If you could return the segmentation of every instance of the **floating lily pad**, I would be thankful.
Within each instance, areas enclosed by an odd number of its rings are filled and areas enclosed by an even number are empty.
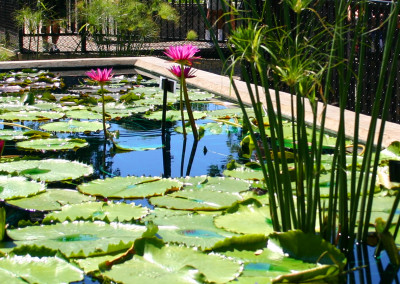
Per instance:
[[[135,256],[131,259],[121,264],[114,265],[111,270],[103,272],[104,276],[116,282],[131,283],[180,283],[184,284],[189,283],[203,283],[207,282],[216,283],[225,283],[236,278],[239,274],[241,270],[241,265],[237,262],[227,259],[215,254],[205,254],[189,248],[172,246],[164,246],[160,248],[156,246],[148,244],[145,248],[143,256]],[[198,272],[204,275],[206,279],[200,279]]]
[[[266,206],[261,207],[254,204],[239,204],[237,209],[235,212],[227,213],[227,214],[215,217],[214,222],[216,227],[224,229],[232,232],[244,234],[263,234],[268,235],[274,231],[272,225],[270,214],[270,209]]]
[[[180,111],[170,110],[166,112],[166,121],[170,121],[170,122],[174,121],[178,121],[181,120],[181,113]],[[152,120],[162,120],[162,111],[157,111],[143,116],[146,118]],[[206,113],[197,111],[193,111],[194,120],[195,119],[201,119],[205,117],[206,117]],[[188,119],[187,113],[185,111],[185,119]]]
[[[221,210],[230,206],[241,199],[239,195],[223,192],[212,191],[206,190],[183,190],[164,196],[158,197],[154,197],[150,198],[150,201],[153,205],[173,209],[187,210],[200,211],[208,211]]]
[[[98,255],[102,255],[127,249],[131,246],[135,239],[141,237],[142,233],[147,229],[143,226],[117,223],[110,224],[99,221],[92,222],[76,221],[71,223],[67,222],[54,224],[55,225],[30,226],[23,228],[6,230],[8,235],[18,246],[25,245],[32,245],[43,246],[55,250],[59,250],[68,257],[84,257]]]
[[[82,194],[75,190],[63,189],[48,189],[44,192],[31,197],[16,199],[7,201],[7,203],[20,208],[27,210],[52,211],[50,210],[60,210],[63,205],[72,204],[78,204],[83,203],[89,201],[95,201],[97,198]]]
[[[219,177],[207,177],[206,179],[198,183],[196,183],[192,185],[185,186],[185,189],[199,189],[217,191],[226,192],[237,193],[249,190],[250,184],[249,182],[243,180],[231,178]]]
[[[192,89],[194,90],[189,90],[188,93],[189,98],[191,101],[195,101],[208,100],[214,97],[214,94],[204,91],[196,90]]]
[[[81,120],[79,119],[96,120],[101,120],[102,118],[102,114],[100,113],[95,112],[87,110],[74,110],[66,112],[66,116],[69,118],[76,119]]]
[[[1,129],[0,132],[0,140],[10,141],[11,140],[25,140],[29,138],[30,137],[24,136],[24,131],[18,130],[5,129]]]
[[[25,197],[32,196],[41,192],[45,191],[45,187],[44,183],[40,183],[32,181],[28,181],[22,177],[14,177],[0,176],[0,200],[8,200]]]
[[[260,252],[248,251],[244,250],[240,251],[236,250],[222,253],[227,256],[235,259],[244,263],[244,268],[239,278],[237,283],[271,283],[274,278],[281,275],[291,273],[297,271],[301,271],[317,267],[316,264],[307,263],[286,256],[282,253],[275,252],[266,248]]]
[[[58,257],[33,257],[29,255],[21,256],[15,255],[15,256],[4,258],[0,258],[0,276],[3,283],[61,283],[68,283],[83,280],[84,276],[82,271],[77,267]]]
[[[38,111],[20,111],[18,112],[8,112],[0,115],[0,119],[2,119],[10,121],[41,121],[45,120],[58,119],[63,118],[65,114],[60,112]]]
[[[119,203],[114,203],[110,202],[106,203],[100,202],[87,202],[85,203],[63,206],[59,212],[53,212],[47,215],[43,221],[44,223],[52,221],[59,221],[57,222],[80,220],[91,220],[89,221],[99,220],[109,222],[130,222],[141,218],[149,213],[149,209],[141,206],[137,206],[133,204]]]
[[[78,190],[83,193],[92,195],[116,198],[142,198],[152,196],[162,195],[168,192],[179,190],[182,185],[179,181],[172,179],[164,179],[156,177],[136,177],[133,176],[129,177],[119,177],[104,179],[100,179],[79,185]]]
[[[27,141],[17,142],[16,147],[21,150],[47,151],[71,150],[76,150],[80,148],[87,147],[89,144],[84,139],[72,138],[74,139],[48,138],[46,139],[36,139]]]
[[[158,233],[163,239],[164,241],[174,243],[182,243],[188,246],[194,246],[199,247],[203,250],[213,247],[218,242],[235,235],[235,234],[225,231],[214,226],[213,221],[213,215],[193,214],[182,215],[161,217],[153,218],[155,224],[159,226],[160,229]]]
[[[270,240],[277,244],[282,248],[283,252],[296,259],[311,263],[316,263],[317,261],[322,264],[335,264],[331,258],[335,259],[335,262],[344,265],[346,260],[343,254],[333,245],[324,240],[321,236],[310,233],[304,233],[298,230],[281,233],[276,233],[270,234]]]
[[[83,132],[81,133],[88,132],[97,132],[103,130],[103,126],[102,122],[88,121],[84,121],[70,120],[67,122],[58,122],[48,123],[40,126],[40,128],[47,131],[56,132],[74,133]],[[107,129],[109,127],[108,123],[107,125]]]
[[[93,175],[93,167],[79,162],[60,159],[45,159],[43,160],[23,160],[6,163],[0,163],[0,172],[13,173],[17,173],[36,180],[48,182],[72,180],[85,176]]]
[[[228,170],[224,170],[223,175],[225,176],[232,177],[240,179],[249,180],[260,181],[265,179],[261,170],[255,170],[245,167],[236,168],[236,169]]]

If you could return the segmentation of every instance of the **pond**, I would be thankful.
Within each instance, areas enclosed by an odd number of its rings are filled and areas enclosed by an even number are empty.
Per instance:
[[[168,93],[169,107],[165,135],[162,135],[160,110],[162,94],[157,78],[138,79],[137,75],[121,76],[124,72],[115,70],[114,81],[108,86],[106,110],[110,117],[108,130],[114,137],[106,140],[98,124],[100,108],[91,98],[97,97],[98,87],[88,83],[82,73],[76,77],[64,77],[62,81],[75,86],[59,89],[61,81],[47,73],[17,73],[4,79],[0,87],[2,102],[0,118],[7,123],[21,124],[25,126],[5,125],[1,134],[6,143],[0,168],[5,177],[0,181],[9,227],[1,253],[9,256],[0,259],[0,267],[6,270],[4,277],[15,278],[14,273],[30,282],[89,282],[105,279],[127,283],[187,283],[189,278],[192,283],[214,282],[225,283],[237,279],[241,283],[265,283],[281,275],[316,268],[315,264],[288,257],[269,246],[265,248],[268,235],[273,233],[270,221],[267,198],[260,189],[261,173],[254,163],[244,164],[250,160],[243,157],[243,139],[246,135],[241,122],[241,112],[237,106],[210,93],[194,89],[190,90],[193,111],[199,115],[196,124],[202,127],[202,138],[197,143],[190,132],[183,140],[178,103],[179,93]],[[386,277],[399,278],[399,272],[383,271],[389,266],[387,257],[384,252],[380,261],[370,263],[366,271],[372,281]],[[356,271],[346,275],[349,283],[363,281],[364,273]],[[356,263],[349,260],[350,268],[361,266],[356,249]],[[382,205],[382,210],[375,213],[385,217],[389,209]],[[21,275],[21,268],[17,263],[23,264],[29,275]],[[344,260],[339,253],[331,251],[338,262]],[[65,269],[65,275],[56,275],[55,269]],[[46,278],[38,273],[46,266]],[[327,148],[335,138],[327,137]],[[39,131],[28,134],[26,127]],[[90,121],[84,127],[76,122]],[[366,258],[371,259],[372,254],[369,248]],[[250,153],[251,160],[256,161],[255,156]],[[329,159],[327,155],[325,163],[328,168]],[[53,112],[63,115],[57,118]],[[293,235],[298,240],[303,236]],[[71,149],[65,147],[72,143]]]

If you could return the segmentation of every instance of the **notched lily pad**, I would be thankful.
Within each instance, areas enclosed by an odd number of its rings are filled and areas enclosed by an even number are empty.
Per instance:
[[[65,114],[60,112],[38,111],[20,111],[18,112],[8,112],[0,115],[0,119],[2,119],[10,121],[39,121],[63,118]]]
[[[40,128],[46,131],[57,132],[74,133],[97,132],[103,130],[103,125],[101,122],[93,121],[84,121],[70,120],[67,122],[58,122],[48,123],[40,126]],[[107,125],[107,129],[109,127],[108,123]]]
[[[60,210],[62,206],[69,204],[78,204],[90,201],[95,201],[97,198],[82,194],[75,190],[63,189],[47,189],[46,191],[31,197],[16,199],[7,201],[8,204],[27,210],[51,211],[52,210]]]
[[[55,138],[50,138],[46,139],[36,139],[27,141],[17,142],[16,147],[21,150],[27,150],[42,151],[76,150],[80,148],[86,147],[89,145],[86,140],[77,138],[71,139],[65,138],[67,139]]]
[[[49,214],[44,218],[43,222],[48,223],[52,221],[59,221],[57,222],[80,220],[91,220],[89,221],[99,220],[109,222],[131,222],[139,219],[145,216],[149,213],[149,209],[141,206],[137,206],[133,204],[106,202],[108,203],[98,202],[87,202],[85,203],[63,206],[59,212],[54,212]]]
[[[182,186],[182,183],[174,179],[165,179],[158,177],[138,177],[132,176],[130,177],[119,177],[95,180],[78,186],[78,190],[83,193],[93,195],[114,198],[144,198],[146,197],[162,195],[168,192],[179,190]]]
[[[23,160],[6,163],[0,163],[0,172],[11,173],[18,173],[19,175],[23,175],[32,179],[42,181],[49,182],[71,180],[77,179],[84,176],[90,176],[93,172],[93,167],[79,162],[60,159],[46,159],[42,160]]]
[[[23,228],[7,230],[8,236],[15,241],[16,246],[31,245],[43,246],[55,250],[59,250],[68,257],[84,257],[98,255],[102,255],[127,249],[132,245],[135,239],[141,237],[146,228],[142,226],[128,224],[114,223],[109,224],[99,221],[92,222],[76,221],[71,223],[67,222],[54,224],[55,225],[30,226]]]
[[[0,277],[3,283],[61,283],[68,283],[83,280],[84,276],[82,271],[77,267],[58,257],[33,257],[29,255],[22,256],[17,255],[10,257],[0,258]]]
[[[8,200],[25,197],[32,196],[41,192],[45,191],[45,187],[44,183],[40,183],[32,181],[28,181],[22,177],[14,177],[0,176],[0,200]]]
[[[207,190],[183,190],[165,196],[157,197],[153,197],[149,199],[151,203],[156,206],[165,207],[171,209],[189,210],[198,211],[202,211],[200,210],[209,211],[221,210],[230,206],[234,203],[242,199],[239,195],[230,193],[213,191]]]
[[[170,110],[166,112],[166,121],[177,121],[181,120],[181,113],[180,111]],[[146,119],[162,121],[162,113],[161,111],[157,111],[149,114],[144,115],[144,116]],[[194,120],[195,119],[201,119],[205,117],[206,117],[206,113],[197,111],[193,111]],[[187,120],[187,113],[185,113],[185,117]]]

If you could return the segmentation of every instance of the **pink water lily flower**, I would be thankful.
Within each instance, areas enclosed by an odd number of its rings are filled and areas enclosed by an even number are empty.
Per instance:
[[[198,52],[201,50],[200,49],[190,44],[185,44],[187,45],[175,46],[171,46],[165,50],[164,54],[168,56],[170,58],[175,62],[183,65],[187,65],[191,66],[193,61],[200,58],[201,57],[197,57],[193,56]]]
[[[112,70],[112,68],[108,69],[106,68],[102,70],[99,68],[98,67],[97,71],[93,69],[89,72],[86,72],[86,75],[93,80],[99,83],[99,84],[103,84],[108,81],[113,77],[113,74],[111,74]]]
[[[196,70],[191,68],[192,67],[184,67],[183,74],[185,79],[186,78],[191,78],[195,77],[194,72],[195,74]],[[181,66],[173,65],[175,66],[170,67],[168,70],[176,76],[176,77],[181,78],[182,75]]]

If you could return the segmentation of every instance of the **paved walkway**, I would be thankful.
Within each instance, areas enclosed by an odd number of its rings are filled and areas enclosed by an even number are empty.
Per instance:
[[[81,75],[85,70],[96,67],[112,67],[116,68],[121,67],[140,71],[152,76],[163,76],[173,78],[167,68],[171,66],[171,62],[155,57],[120,57],[116,58],[92,58],[76,59],[20,61],[0,62],[0,70],[6,70],[24,68],[37,68],[41,69],[56,68],[64,68],[71,69],[84,68]],[[235,95],[231,89],[229,79],[225,76],[210,73],[202,70],[197,70],[196,77],[187,81],[191,85],[200,88],[236,101]],[[386,147],[395,141],[400,141],[400,125],[398,124],[387,122],[385,128],[385,133],[382,146]],[[332,132],[337,132],[338,128],[339,108],[332,106],[328,106],[326,121],[326,129]],[[361,141],[366,141],[369,130],[370,117],[365,115],[361,115],[361,120],[358,132]],[[354,113],[350,111],[346,111],[345,115],[346,125],[346,134],[350,139],[354,134]],[[290,95],[281,91],[281,110],[284,115],[290,116]],[[246,85],[243,81],[235,80],[242,98],[246,103],[250,103],[249,97]],[[313,117],[309,108],[305,118],[311,122]]]

